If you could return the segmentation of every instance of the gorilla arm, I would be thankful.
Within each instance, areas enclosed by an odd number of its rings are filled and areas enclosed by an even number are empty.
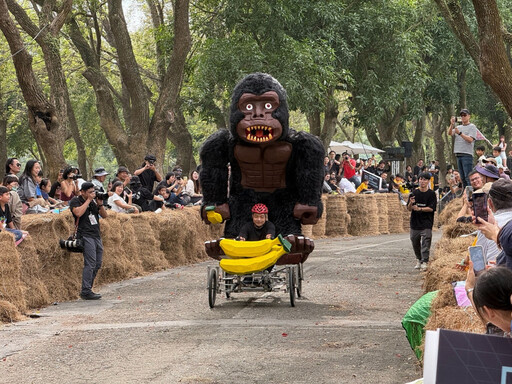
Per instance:
[[[223,129],[218,131],[213,134],[205,141],[200,150],[201,169],[199,178],[203,196],[203,202],[201,210],[201,216],[206,223],[211,224],[206,216],[205,206],[216,206],[215,211],[222,215],[223,220],[230,219],[230,214],[229,207],[227,203],[228,197],[228,168],[229,156],[230,138],[231,134],[227,130]]]
[[[293,145],[293,154],[295,174],[295,182],[299,198],[294,208],[294,217],[301,220],[301,224],[315,224],[322,215],[323,207],[321,201],[321,192],[324,176],[323,160],[325,151],[320,140],[315,136],[305,132],[297,132],[290,138]]]

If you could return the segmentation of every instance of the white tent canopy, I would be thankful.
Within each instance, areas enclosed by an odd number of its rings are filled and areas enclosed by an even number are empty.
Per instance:
[[[384,151],[375,147],[358,142],[353,143],[349,141],[344,141],[340,143],[335,141],[331,141],[329,146],[329,150],[333,150],[337,153],[347,152],[353,155],[366,154],[372,154],[372,155],[384,152]]]

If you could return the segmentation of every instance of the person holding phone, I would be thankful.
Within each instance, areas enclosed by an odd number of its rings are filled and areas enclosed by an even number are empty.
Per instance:
[[[456,120],[455,116],[452,116],[450,125],[448,131],[448,135],[454,136],[454,152],[457,158],[457,165],[464,187],[468,186],[470,184],[469,179],[469,174],[473,167],[473,163],[474,141],[476,140],[477,128],[474,124],[470,123],[470,114],[468,109],[462,109],[459,114],[461,119],[459,124]]]
[[[419,188],[413,190],[409,197],[407,208],[411,212],[410,223],[410,237],[417,261],[415,269],[427,270],[429,259],[432,235],[432,230],[434,219],[434,213],[436,209],[437,201],[435,192],[429,188],[431,174],[427,172],[419,174]]]

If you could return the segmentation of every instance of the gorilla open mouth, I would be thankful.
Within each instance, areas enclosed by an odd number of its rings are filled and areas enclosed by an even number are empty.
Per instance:
[[[254,142],[267,142],[272,140],[273,136],[273,128],[269,126],[261,125],[255,125],[257,126],[246,127],[246,140]]]

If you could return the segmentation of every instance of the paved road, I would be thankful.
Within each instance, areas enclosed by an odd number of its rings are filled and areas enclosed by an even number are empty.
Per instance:
[[[231,301],[218,295],[216,308],[209,310],[206,289],[206,268],[217,263],[213,261],[173,269],[152,275],[102,287],[103,300],[95,302],[77,301],[58,304],[40,311],[40,318],[0,327],[0,383],[341,383],[404,383],[422,376],[400,323],[403,314],[421,294],[421,273],[413,270],[414,260],[407,234],[319,240],[315,251],[304,265],[305,280],[303,298],[297,300],[295,308],[290,307],[288,294],[258,292],[233,294]]]

